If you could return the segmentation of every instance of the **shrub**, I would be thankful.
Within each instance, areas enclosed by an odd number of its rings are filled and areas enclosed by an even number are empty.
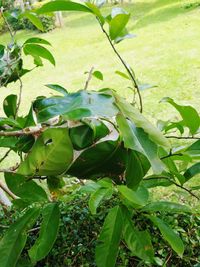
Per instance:
[[[14,18],[16,17],[10,16],[7,18],[8,22],[11,26],[14,31],[25,29],[32,30],[38,30],[27,18],[19,19]],[[44,29],[43,33],[44,32],[47,32],[53,30],[55,27],[55,19],[53,15],[40,15],[39,17],[43,25]],[[18,9],[14,9],[13,12],[19,12],[19,10]]]
[[[61,217],[60,224],[60,228],[57,239],[52,249],[46,258],[38,263],[37,263],[36,267],[59,267],[63,266],[78,267],[92,267],[96,266],[94,259],[96,241],[109,208],[114,205],[118,201],[114,197],[112,201],[105,201],[96,216],[92,215],[88,208],[88,197],[84,195],[76,195],[73,199],[68,202],[64,202],[60,203]],[[200,216],[177,214],[172,215],[168,213],[162,214],[164,220],[169,223],[176,231],[180,233],[184,242],[186,247],[184,257],[181,259],[176,255],[162,239],[158,230],[146,219],[139,217],[137,213],[133,216],[133,220],[136,221],[141,230],[144,230],[147,225],[151,233],[154,237],[152,241],[156,256],[157,261],[157,265],[149,265],[152,266],[163,266],[167,260],[167,266],[186,267],[194,266],[200,260],[199,255],[200,229]],[[116,266],[126,267],[135,266],[150,266],[143,263],[139,258],[131,256],[130,252],[122,242],[120,249],[118,260]],[[7,226],[19,217],[20,213],[15,214],[11,212],[13,215],[6,218],[1,217],[0,233],[2,236],[5,229],[3,226]],[[27,244],[23,252],[23,259],[27,259],[27,251],[34,243],[37,238],[37,231],[34,231],[29,235]],[[35,227],[40,223],[38,222]]]

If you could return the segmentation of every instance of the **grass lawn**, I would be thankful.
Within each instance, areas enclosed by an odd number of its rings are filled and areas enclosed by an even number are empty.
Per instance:
[[[153,89],[147,90],[142,93],[144,101],[144,113],[152,120],[162,118],[162,119],[175,118],[177,115],[171,107],[165,104],[159,104],[159,100],[166,96],[172,97],[177,101],[181,103],[190,103],[199,109],[200,89],[200,32],[199,28],[200,22],[200,8],[186,8],[188,4],[199,1],[187,0],[133,0],[133,4],[124,4],[123,7],[132,14],[129,26],[129,31],[137,35],[136,39],[126,40],[116,46],[123,57],[133,68],[137,76],[141,82],[148,83],[157,86]],[[33,36],[40,36],[51,42],[52,46],[52,51],[56,60],[56,67],[51,66],[49,63],[45,63],[45,67],[36,69],[33,73],[24,76],[23,80],[24,86],[22,106],[20,111],[23,113],[28,110],[31,101],[38,95],[50,95],[52,92],[43,85],[50,83],[57,83],[72,91],[83,88],[86,77],[83,72],[88,71],[92,66],[104,73],[104,82],[93,79],[90,85],[90,89],[96,89],[105,87],[111,87],[118,91],[121,95],[131,98],[131,91],[127,88],[129,85],[126,81],[115,74],[116,69],[123,71],[123,67],[115,56],[96,21],[91,15],[75,13],[65,13],[65,23],[64,27],[45,34],[38,34],[37,32],[23,31],[18,33],[18,39],[21,41]],[[1,102],[8,93],[17,93],[17,84],[13,84],[7,88],[1,88]],[[0,42],[7,42],[9,39],[8,33],[0,36]],[[26,60],[26,64],[29,68],[32,63],[31,58]],[[102,11],[106,13],[110,7],[107,7]],[[3,113],[0,105],[0,116]]]

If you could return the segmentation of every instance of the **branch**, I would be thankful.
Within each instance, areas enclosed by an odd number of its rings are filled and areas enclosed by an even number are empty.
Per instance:
[[[15,35],[14,35],[10,26],[8,22],[3,13],[4,8],[2,6],[0,9],[0,14],[1,14],[4,21],[7,27],[13,42],[14,42],[14,39]]]
[[[2,163],[12,150],[13,149],[9,149],[0,160],[0,163]]]
[[[148,179],[148,177],[144,179],[144,181],[147,180],[152,180],[161,179],[165,179],[169,181],[178,187],[186,191],[192,196],[196,198],[198,200],[200,200],[200,199],[197,195],[192,192],[193,191],[177,183],[173,180],[165,176],[161,176],[159,177],[149,177]]]
[[[4,185],[0,180],[0,188],[5,192],[13,199],[17,199],[17,196],[16,196],[8,189],[6,185]]]
[[[171,153],[167,155],[160,158],[162,160],[170,157],[177,156],[183,156],[183,154],[181,153],[175,153],[173,154]]]
[[[84,90],[87,90],[89,83],[92,77],[92,73],[93,73],[94,68],[93,66],[89,72],[88,77],[88,78],[85,83]]]
[[[14,131],[0,131],[0,136],[16,136],[16,137],[24,135],[33,135],[38,134],[45,130],[46,128],[47,127],[43,128],[40,126],[34,126],[36,127],[23,128],[25,129]]]
[[[97,20],[103,32],[107,38],[114,52],[117,56],[125,68],[129,75],[132,81],[135,88],[136,88],[139,99],[140,105],[140,110],[141,114],[143,110],[143,106],[142,99],[139,87],[135,78],[133,74],[130,70],[129,66],[127,64],[123,59],[119,53],[116,49],[112,42],[112,41],[109,36],[105,29],[104,28],[102,24],[97,17]]]
[[[185,139],[183,140],[189,139],[196,140],[200,140],[200,137],[190,136],[179,136],[181,137],[177,136],[164,136],[169,139],[171,138],[172,139]]]

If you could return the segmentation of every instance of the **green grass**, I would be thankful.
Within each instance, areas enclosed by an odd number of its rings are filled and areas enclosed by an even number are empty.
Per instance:
[[[200,8],[186,8],[187,5],[199,1],[185,0],[134,0],[132,4],[124,4],[124,8],[132,14],[129,26],[129,30],[138,36],[133,39],[124,41],[116,46],[122,56],[133,68],[137,76],[141,82],[148,83],[157,86],[155,88],[142,92],[144,104],[144,113],[154,122],[158,119],[172,119],[177,115],[171,107],[165,104],[159,104],[159,100],[166,96],[173,97],[176,101],[193,105],[199,110],[200,62],[200,32],[199,28],[200,22]],[[104,73],[104,82],[93,79],[90,84],[90,89],[96,89],[105,87],[109,87],[114,89],[125,97],[132,98],[131,91],[126,88],[130,85],[126,81],[115,74],[116,69],[123,71],[123,68],[113,52],[94,18],[90,15],[84,14],[66,13],[64,27],[45,34],[38,34],[37,32],[23,31],[18,33],[18,38],[20,42],[32,36],[40,36],[51,42],[52,46],[52,51],[56,60],[56,67],[51,66],[49,63],[45,63],[45,67],[37,69],[23,78],[23,99],[21,107],[21,113],[27,112],[31,101],[38,95],[50,95],[52,92],[43,85],[50,83],[57,83],[72,91],[83,88],[86,77],[83,72],[88,71],[92,66]],[[13,84],[7,88],[1,88],[1,102],[7,94],[17,92],[18,88],[17,84]],[[0,42],[6,43],[9,39],[9,34],[0,36]],[[31,59],[25,58],[26,66],[30,67],[32,63]],[[103,11],[106,14],[111,7],[106,7]],[[3,113],[0,102],[0,114]],[[162,189],[159,194],[162,195]]]

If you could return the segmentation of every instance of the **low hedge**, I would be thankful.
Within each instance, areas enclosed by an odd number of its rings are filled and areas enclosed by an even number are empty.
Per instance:
[[[110,203],[116,202],[116,199],[105,203],[100,207],[97,216],[92,216],[88,208],[88,198],[84,195],[76,195],[73,199],[66,203],[64,202],[60,203],[61,214],[60,227],[57,239],[53,247],[48,256],[36,265],[38,267],[96,267],[94,257],[96,241],[109,207],[112,206]],[[184,255],[182,259],[179,258],[162,239],[158,230],[144,217],[138,214],[134,215],[133,219],[138,225],[140,229],[148,228],[148,229],[154,237],[152,241],[154,248],[157,262],[156,266],[182,267],[199,266],[200,260],[200,216],[196,216],[187,214],[177,214],[173,215],[165,213],[162,215],[164,220],[170,224],[181,236],[186,247]],[[147,266],[139,259],[131,255],[130,251],[122,244],[121,245],[117,265],[118,267]],[[20,260],[17,266],[28,267],[32,265],[27,261],[28,255],[27,251],[32,246],[38,235],[38,230],[37,230],[30,233],[26,247],[23,252],[23,260]],[[3,235],[6,229],[4,227],[8,225],[19,216],[20,212],[13,217],[13,211],[11,211],[6,218],[1,213],[0,220],[0,235]]]

